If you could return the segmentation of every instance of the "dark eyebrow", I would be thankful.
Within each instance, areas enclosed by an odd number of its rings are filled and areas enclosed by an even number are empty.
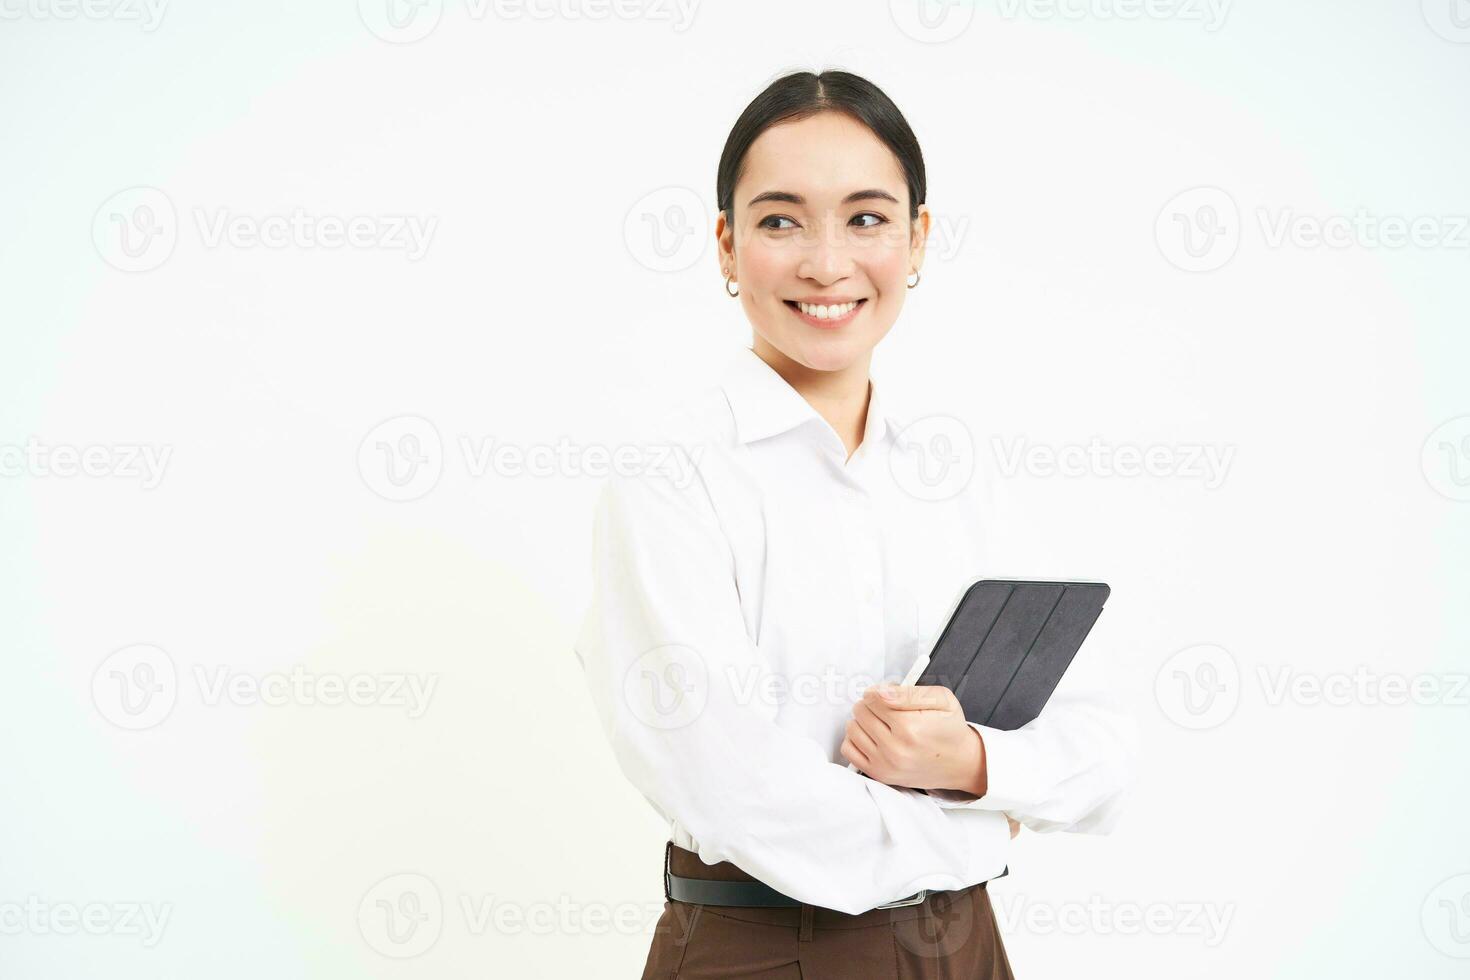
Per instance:
[[[748,207],[767,201],[775,201],[788,203],[796,205],[802,205],[806,203],[803,197],[793,193],[781,191],[767,191],[757,195],[748,202]],[[883,190],[874,188],[851,192],[840,202],[844,205],[864,200],[885,200],[896,204],[900,203],[894,196]]]

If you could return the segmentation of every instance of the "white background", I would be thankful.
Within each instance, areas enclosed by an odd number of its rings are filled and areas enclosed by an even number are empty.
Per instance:
[[[1118,682],[1136,697],[1145,758],[1125,822],[1110,838],[1023,834],[993,897],[1020,977],[1462,977],[1470,953],[1466,690],[1470,466],[1467,316],[1470,5],[1406,2],[951,4],[817,2],[504,6],[433,0],[390,22],[384,1],[65,6],[65,0],[0,0],[0,448],[0,658],[0,976],[17,977],[636,977],[660,907],[663,825],[618,772],[595,721],[570,644],[589,596],[591,507],[600,481],[564,464],[549,476],[475,468],[474,448],[632,445],[650,414],[708,384],[750,330],[721,283],[711,241],[715,166],[728,129],[749,99],[784,70],[832,66],[867,74],[899,103],[922,143],[937,226],[927,266],[874,368],[967,426],[986,474],[1004,447],[1157,447],[1178,466],[1159,475],[1059,474],[1031,464],[1000,476],[1031,514],[1033,573],[1108,580]],[[297,213],[310,228],[361,217],[366,244],[333,246],[301,233],[267,247],[241,235]],[[251,694],[294,670],[312,683],[370,684],[359,704]],[[395,488],[377,443],[411,450],[418,434],[427,483]],[[1389,246],[1339,219],[1371,227],[1421,219],[1421,242]],[[1221,480],[1189,472],[1192,446],[1231,454]],[[119,698],[153,666],[153,719]],[[405,674],[434,685],[416,709],[389,689]],[[1382,704],[1395,678],[1430,692],[1429,703]],[[1352,684],[1338,704],[1277,682]],[[411,254],[393,222],[408,218],[431,231]],[[1301,237],[1323,223],[1357,236],[1330,246]],[[94,473],[66,475],[65,455],[91,449]],[[168,453],[154,480],[129,456]]]

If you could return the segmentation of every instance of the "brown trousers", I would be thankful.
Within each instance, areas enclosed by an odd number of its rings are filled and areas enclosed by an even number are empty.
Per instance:
[[[917,980],[921,978],[964,978],[968,980],[1014,980],[984,882],[962,890],[931,895],[918,905],[848,914],[816,906],[757,908],[699,905],[666,900],[641,980],[702,980],[706,978],[761,978],[765,980]],[[680,876],[722,880],[754,880],[729,861],[707,866],[694,852],[667,843],[669,870]]]

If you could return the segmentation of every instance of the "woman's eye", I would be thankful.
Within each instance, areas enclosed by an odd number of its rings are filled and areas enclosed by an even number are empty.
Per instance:
[[[864,218],[868,218],[873,219],[871,223],[860,225],[860,227],[875,227],[881,224],[887,223],[887,219],[880,215],[870,212],[865,212],[854,216],[854,222]]]
[[[760,222],[760,227],[775,230],[786,230],[771,223],[783,221],[788,222],[790,227],[795,227],[795,222],[787,217],[779,215],[773,215],[767,217]]]

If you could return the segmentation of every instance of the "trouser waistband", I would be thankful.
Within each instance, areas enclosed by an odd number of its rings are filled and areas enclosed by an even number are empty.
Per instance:
[[[748,920],[775,923],[800,920],[803,926],[810,926],[815,915],[819,926],[854,926],[901,920],[928,913],[928,906],[937,901],[944,903],[969,889],[954,891],[925,890],[904,900],[854,915],[801,902],[771,888],[730,862],[707,864],[697,854],[670,842],[665,845],[665,896],[667,900],[690,904],[718,906],[723,913]],[[969,887],[984,889],[987,883],[982,882]]]

